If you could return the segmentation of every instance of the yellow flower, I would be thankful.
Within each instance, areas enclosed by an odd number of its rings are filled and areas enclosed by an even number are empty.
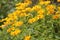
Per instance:
[[[17,6],[16,9],[25,9],[26,5],[23,3],[21,3],[20,6]]]
[[[40,18],[36,16],[33,18],[37,20],[36,21]]]
[[[59,17],[59,15],[53,15],[53,19],[58,19]]]
[[[57,7],[53,5],[49,5],[45,8],[48,10],[55,9]]]
[[[18,16],[21,12],[20,10],[17,10],[12,13],[14,16]]]
[[[51,1],[40,1],[39,4],[42,5],[46,5],[50,4]]]
[[[14,31],[15,35],[16,35],[22,32],[20,31],[22,30],[17,29]]]
[[[22,10],[26,8],[29,4],[27,3],[21,3],[20,5],[15,8],[17,9],[20,10],[18,9]]]
[[[53,5],[48,5],[46,8],[48,12],[48,14],[53,14],[54,13],[54,9],[57,8]]]
[[[13,16],[13,14],[9,13],[8,16],[9,17]]]
[[[8,25],[12,23],[9,21],[6,22],[4,22],[4,25]]]
[[[8,18],[4,19],[8,21],[9,19],[9,21],[13,20],[17,20],[17,15],[16,14],[18,13],[14,14],[16,13],[12,14],[14,13],[10,14],[9,13]]]
[[[5,18],[6,23],[5,21],[4,24],[7,25],[14,23],[11,21],[15,21],[17,18],[17,16],[13,16],[11,17]]]
[[[37,15],[37,16],[39,19],[43,19],[44,17],[44,15]]]
[[[45,3],[43,4],[47,5],[51,3],[51,1],[45,1]]]
[[[22,13],[21,12],[20,17],[24,17],[28,15],[26,13]]]
[[[29,18],[28,23],[32,23],[36,21],[36,19],[34,18],[31,19],[30,20]]]
[[[20,15],[22,13],[26,13],[26,12],[25,8],[23,11],[22,9]]]
[[[15,31],[10,33],[10,35],[15,36],[19,34],[20,32],[21,34],[21,30],[17,29]]]
[[[15,30],[15,27],[12,27],[11,30]]]
[[[24,40],[30,40],[31,36],[25,36]]]
[[[33,6],[32,11],[35,10],[35,11],[39,11],[41,8],[42,7],[38,5],[34,5],[36,6]]]
[[[30,12],[32,8],[29,7],[25,9],[27,11],[25,12]]]
[[[17,23],[16,21],[14,25],[17,27],[18,26],[20,26],[24,23],[22,21],[18,21]]]
[[[7,30],[8,33],[16,29],[14,28],[16,27],[12,27],[8,29]]]
[[[44,10],[42,9],[41,9],[37,12],[39,15],[44,14]]]
[[[48,10],[47,15],[52,14],[54,14],[54,9],[50,10]]]

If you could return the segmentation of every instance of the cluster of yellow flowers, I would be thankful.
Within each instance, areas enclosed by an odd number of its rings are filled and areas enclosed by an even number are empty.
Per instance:
[[[44,10],[40,7],[42,6],[36,5],[34,7],[33,6],[31,10],[33,11],[33,10],[37,12],[37,15],[34,17],[28,20],[28,23],[32,23],[37,21],[37,20],[45,18],[44,17],[43,13],[44,15]]]
[[[24,3],[20,3],[16,4],[16,9],[18,9],[22,10],[29,6],[32,2],[30,1],[32,0],[25,0]]]
[[[16,27],[12,27],[8,29],[7,32],[11,34],[9,35],[15,36],[20,33],[21,33],[21,30],[19,29],[14,28]]]
[[[13,24],[12,25],[12,26],[16,26],[17,27],[22,25],[24,23],[22,21],[18,22],[20,21],[16,22]]]
[[[20,21],[19,18],[23,17],[28,16],[29,14],[27,14],[26,12],[30,12],[31,8],[26,6],[27,6],[32,3],[30,0],[25,0],[24,3],[18,3],[18,4],[16,4],[16,10],[13,13],[11,13],[8,15],[9,16],[4,19],[4,20],[6,20],[6,22],[4,22],[4,25],[11,25],[13,27],[9,28],[7,31],[8,33],[10,33],[10,35],[15,36],[18,34],[22,31],[21,30],[14,27],[18,27],[21,26],[23,24],[23,21]],[[29,38],[25,38],[25,40],[29,39]],[[27,8],[26,7],[27,7]],[[18,20],[19,20],[19,21]]]
[[[4,25],[9,25],[13,26],[6,31],[9,33],[11,34],[9,35],[15,36],[23,31],[19,30],[21,29],[17,29],[14,27],[18,27],[23,25],[25,23],[23,21],[18,18],[21,18],[31,16],[31,14],[30,13],[34,11],[38,12],[35,14],[37,15],[31,18],[29,18],[27,22],[31,24],[39,20],[40,19],[44,19],[45,15],[49,15],[52,14],[52,16],[53,14],[52,19],[56,19],[60,18],[60,14],[59,10],[60,11],[60,7],[57,7],[58,12],[57,10],[56,14],[55,12],[54,14],[56,7],[57,6],[50,4],[50,1],[43,1],[39,0],[39,3],[36,5],[32,7],[30,7],[30,4],[32,4],[32,0],[24,0],[24,2],[22,3],[17,3],[16,6],[16,10],[13,12],[7,15],[9,16],[4,19],[1,20],[4,21],[5,20],[7,22],[4,22]],[[32,36],[27,36],[26,35],[25,40],[30,40],[30,37]],[[45,8],[43,10],[42,6],[39,5],[45,5]],[[47,13],[46,11],[47,9]],[[60,0],[58,0],[58,1],[59,1]],[[45,14],[45,12],[46,12],[46,13]]]

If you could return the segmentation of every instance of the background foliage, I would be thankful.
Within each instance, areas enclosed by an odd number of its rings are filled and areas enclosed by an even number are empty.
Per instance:
[[[4,18],[8,15],[7,14],[13,11],[15,6],[14,5],[19,2],[22,2],[22,0],[0,0],[0,19]]]

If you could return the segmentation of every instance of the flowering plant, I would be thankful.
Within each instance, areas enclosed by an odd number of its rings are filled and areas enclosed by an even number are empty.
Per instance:
[[[16,7],[14,12],[13,10],[13,12],[8,14],[8,16],[0,21],[1,22],[5,21],[1,27],[0,25],[0,28],[4,29],[2,30],[4,31],[0,32],[0,39],[3,40],[60,40],[60,36],[59,38],[60,35],[57,34],[60,33],[58,30],[59,30],[60,24],[59,26],[60,22],[60,6],[56,6],[56,5],[51,3],[51,1],[38,0],[36,4],[34,4],[32,0],[24,0],[24,1],[16,4],[15,6]],[[56,2],[60,2],[59,0]],[[2,36],[5,35],[4,37]],[[35,5],[32,5],[33,4]],[[2,37],[4,38],[1,38]]]

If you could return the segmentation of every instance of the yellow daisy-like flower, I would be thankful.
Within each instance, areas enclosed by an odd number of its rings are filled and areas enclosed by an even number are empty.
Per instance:
[[[14,27],[7,29],[7,31],[8,33],[16,29],[14,28],[16,27]]]
[[[53,19],[58,19],[60,16],[58,15],[53,15]]]
[[[28,15],[26,13],[22,13],[21,12],[20,17],[24,17]]]
[[[34,18],[31,19],[30,20],[29,18],[28,23],[32,23],[36,21],[36,19]]]
[[[14,31],[15,35],[19,34],[21,31],[22,30],[17,29]]]
[[[42,5],[46,5],[50,4],[50,1],[40,1],[40,3],[38,4]]]
[[[40,15],[44,14],[44,10],[42,9],[40,9],[37,13]]]
[[[19,10],[20,9],[21,10],[25,9],[28,5],[27,3],[21,3],[20,5],[15,8]]]
[[[25,12],[30,12],[32,8],[29,7],[25,9],[27,11]]]
[[[24,40],[30,40],[31,36],[25,36]]]
[[[16,21],[14,25],[17,27],[18,26],[20,26],[24,23],[22,21],[18,21],[17,23]]]
[[[41,9],[41,6],[37,5],[36,5],[32,8],[32,12],[33,10],[38,11]]]
[[[46,8],[46,9],[48,12],[48,14],[53,14],[54,13],[54,9],[57,7],[53,5],[48,5]]]
[[[45,1],[45,5],[47,5],[51,3],[51,1]]]
[[[45,8],[48,10],[55,9],[57,7],[53,5],[49,5]]]
[[[37,15],[37,16],[39,19],[43,19],[44,17],[44,15]]]
[[[15,29],[15,31],[10,33],[10,35],[15,36],[19,34],[20,32],[21,34],[21,30],[17,29]]]

